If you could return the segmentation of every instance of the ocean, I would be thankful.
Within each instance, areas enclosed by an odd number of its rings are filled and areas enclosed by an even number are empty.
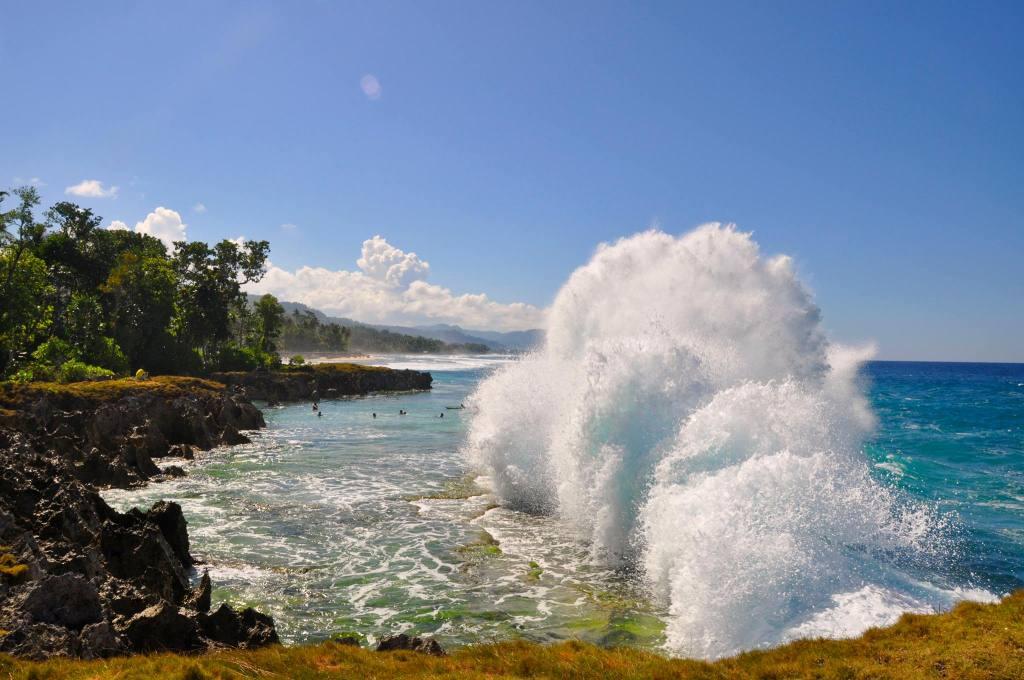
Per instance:
[[[384,357],[384,366],[430,370],[435,378],[432,392],[324,401],[320,418],[304,403],[266,409],[267,429],[253,434],[252,444],[200,453],[194,461],[179,461],[189,476],[137,489],[105,491],[108,502],[122,510],[164,499],[183,505],[194,552],[214,579],[214,600],[256,606],[273,614],[285,643],[322,640],[340,632],[356,632],[370,639],[401,630],[437,636],[447,646],[520,637],[540,641],[576,638],[603,644],[628,644],[686,654],[669,642],[668,624],[680,614],[644,573],[642,561],[597,559],[592,542],[574,522],[557,514],[504,507],[461,454],[474,413],[473,392],[481,380],[514,359],[490,356]],[[927,514],[934,526],[925,539],[939,543],[914,554],[890,547],[843,546],[874,571],[899,570],[901,576],[874,576],[844,587],[795,619],[762,622],[760,637],[743,635],[724,651],[770,644],[802,634],[854,634],[867,626],[891,622],[902,610],[929,611],[964,597],[990,599],[1024,584],[1024,365],[941,363],[868,362],[857,375],[877,421],[860,452],[871,477],[903,503]],[[807,577],[807,589],[823,587],[816,575]],[[722,574],[722,588],[736,588],[735,581]],[[781,585],[800,587],[799,575]],[[941,592],[947,596],[929,599],[924,592]]]

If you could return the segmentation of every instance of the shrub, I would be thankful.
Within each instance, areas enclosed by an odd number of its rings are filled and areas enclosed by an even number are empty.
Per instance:
[[[289,361],[289,365],[294,366],[301,366],[305,364],[305,360],[303,356],[297,354],[292,356]]]
[[[80,382],[85,381],[113,379],[114,375],[112,370],[88,364],[78,360],[71,360],[64,363],[56,372],[57,381],[61,383]]]
[[[101,336],[89,353],[88,359],[94,364],[111,370],[118,374],[123,374],[127,373],[129,365],[127,357],[113,338]]]
[[[57,337],[51,337],[38,346],[32,354],[33,363],[37,365],[56,368],[70,360],[80,358],[78,351],[67,342]]]

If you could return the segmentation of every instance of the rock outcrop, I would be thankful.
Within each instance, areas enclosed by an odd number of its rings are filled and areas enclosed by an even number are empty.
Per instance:
[[[250,399],[273,402],[321,400],[338,397],[363,395],[375,392],[427,390],[431,388],[432,378],[431,373],[411,370],[399,370],[355,364],[336,363],[275,370],[263,370],[248,372],[215,373],[210,377],[228,386]]]
[[[1,425],[44,438],[46,447],[61,455],[79,480],[101,486],[127,487],[158,476],[177,476],[181,471],[172,467],[162,470],[153,460],[172,455],[192,457],[194,449],[207,450],[221,444],[237,444],[249,441],[240,431],[260,428],[265,425],[262,413],[241,394],[227,391],[222,384],[191,378],[163,377],[141,382],[126,380],[57,386],[45,385],[5,386],[0,392]]]
[[[380,652],[403,650],[416,652],[434,656],[445,656],[446,653],[439,643],[432,638],[423,638],[402,633],[397,635],[384,637],[377,643],[376,650]]]
[[[0,564],[6,565],[0,575],[0,651],[30,658],[42,658],[58,655],[88,658],[160,650],[191,651],[216,646],[255,647],[278,641],[272,618],[250,609],[239,612],[224,604],[210,615],[210,578],[205,573],[194,589],[188,573],[193,564],[184,516],[176,503],[159,502],[146,512],[119,513],[108,506],[94,489],[81,482],[59,454],[45,450],[28,434],[0,427]]]

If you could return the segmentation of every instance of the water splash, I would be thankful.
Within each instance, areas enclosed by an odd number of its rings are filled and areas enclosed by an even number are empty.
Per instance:
[[[669,603],[668,644],[674,652],[710,657],[781,641],[808,631],[848,634],[861,628],[845,611],[884,602],[885,612],[858,616],[867,626],[906,610],[949,606],[958,592],[921,586],[904,571],[908,564],[941,560],[943,521],[926,508],[910,504],[872,479],[860,446],[875,422],[856,381],[857,365],[872,353],[831,346],[820,327],[820,313],[786,257],[763,258],[749,234],[713,223],[678,238],[653,230],[599,248],[589,263],[572,274],[551,308],[546,347],[484,380],[472,399],[475,414],[464,451],[471,462],[488,475],[504,504],[517,509],[558,514],[573,525],[598,561],[641,570],[655,595]]]

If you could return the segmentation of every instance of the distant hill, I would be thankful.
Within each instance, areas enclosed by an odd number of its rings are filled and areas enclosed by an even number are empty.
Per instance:
[[[311,314],[322,324],[336,324],[349,328],[351,332],[349,350],[356,352],[399,353],[483,353],[491,351],[519,351],[528,349],[537,343],[543,336],[541,331],[535,330],[506,333],[494,331],[467,331],[457,326],[444,324],[425,326],[398,326],[369,324],[343,317],[333,317],[302,303],[287,301],[279,301],[286,313],[290,315],[297,311],[302,314]],[[250,304],[260,296],[248,294]]]

